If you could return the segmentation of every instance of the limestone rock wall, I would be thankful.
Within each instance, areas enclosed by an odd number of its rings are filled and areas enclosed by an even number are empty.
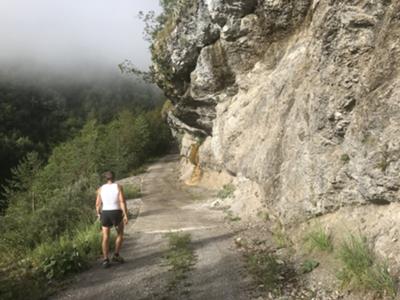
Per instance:
[[[336,210],[343,206],[366,205],[383,205],[400,200],[400,77],[399,73],[400,53],[400,2],[387,0],[198,0],[178,21],[166,38],[157,42],[154,65],[158,83],[175,105],[175,110],[169,114],[170,124],[178,132],[200,142],[199,159],[202,168],[226,172],[232,176],[250,181],[262,191],[262,202],[285,223],[289,223]]]

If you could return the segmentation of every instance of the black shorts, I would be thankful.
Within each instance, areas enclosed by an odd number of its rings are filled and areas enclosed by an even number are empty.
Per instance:
[[[100,219],[101,219],[101,223],[103,227],[108,227],[117,226],[121,223],[123,218],[123,214],[122,210],[105,210],[107,211],[102,211]]]

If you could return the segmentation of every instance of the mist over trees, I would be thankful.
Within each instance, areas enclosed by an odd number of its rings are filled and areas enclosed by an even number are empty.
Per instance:
[[[29,152],[36,151],[41,159],[46,159],[54,146],[74,136],[84,125],[88,119],[96,120],[100,123],[107,123],[114,119],[121,111],[127,110],[137,114],[162,104],[162,97],[160,92],[156,87],[130,77],[123,77],[118,74],[85,74],[59,75],[40,73],[36,76],[32,74],[0,73],[0,165],[0,185],[4,184],[11,174],[11,169]]]
[[[67,275],[87,268],[90,262],[98,257],[101,249],[94,207],[95,192],[101,183],[101,173],[112,169],[119,179],[139,171],[145,162],[168,152],[171,146],[171,134],[161,115],[164,99],[160,91],[154,86],[137,79],[114,74],[82,74],[55,76],[45,73],[40,76],[25,73],[21,76],[0,74],[0,183],[1,187],[0,210],[0,299],[44,299],[53,284]]]

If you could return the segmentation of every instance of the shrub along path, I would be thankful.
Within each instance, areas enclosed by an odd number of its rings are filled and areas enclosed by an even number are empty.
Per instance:
[[[136,220],[131,220],[126,229],[126,238],[121,254],[127,261],[121,265],[113,265],[108,269],[102,269],[98,264],[86,272],[77,276],[73,283],[63,291],[56,295],[52,299],[179,299],[219,299],[247,299],[251,299],[251,280],[244,268],[241,257],[235,249],[232,238],[234,234],[224,223],[222,212],[207,209],[201,203],[211,197],[210,192],[198,188],[185,186],[178,181],[178,156],[171,155],[150,166],[147,172],[142,175],[142,200],[128,200],[129,210],[140,210]],[[194,255],[190,255],[186,249],[171,249],[171,247],[179,247],[179,235],[183,237],[185,247],[189,247]],[[171,245],[171,235],[167,235],[168,232],[179,232],[172,237],[175,243]],[[190,244],[186,234],[190,234]],[[179,253],[172,258],[171,253]],[[180,257],[180,253],[187,253]]]

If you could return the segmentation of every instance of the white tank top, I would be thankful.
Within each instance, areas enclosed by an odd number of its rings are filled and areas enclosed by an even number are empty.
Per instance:
[[[102,202],[102,210],[120,210],[119,197],[119,190],[118,185],[117,183],[114,183],[110,184],[105,184],[101,187],[100,192],[100,194]]]

